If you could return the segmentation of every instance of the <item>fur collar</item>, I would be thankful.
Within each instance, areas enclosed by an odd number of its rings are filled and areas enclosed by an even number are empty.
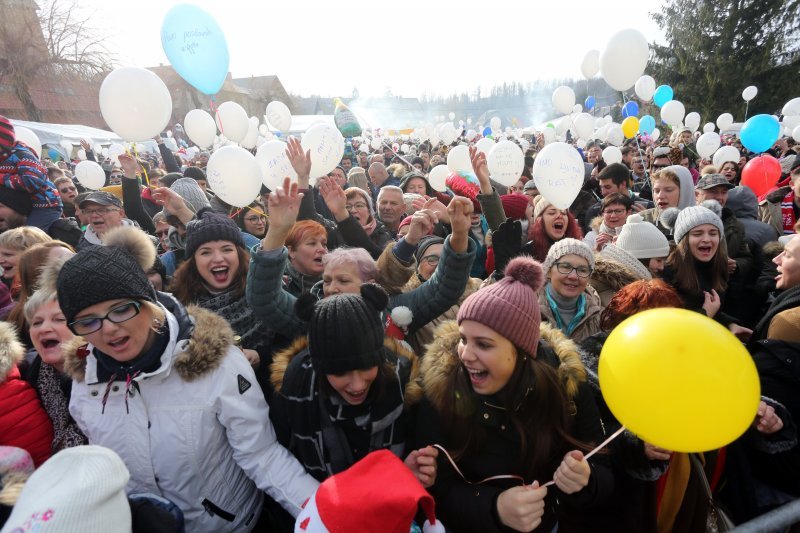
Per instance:
[[[596,284],[603,284],[616,291],[629,284],[640,279],[637,273],[633,272],[624,265],[618,262],[611,260],[602,257],[602,253],[597,255],[595,263],[595,267],[592,273],[590,280],[592,287],[596,289]]]
[[[411,364],[409,381],[406,386],[404,396],[406,405],[414,405],[422,398],[422,390],[417,382],[420,374],[420,361],[413,351],[396,339],[389,337],[385,337],[383,346],[395,354],[407,358]],[[286,371],[291,361],[306,350],[308,343],[308,337],[304,336],[296,339],[289,347],[274,354],[272,363],[270,367],[270,378],[276,392],[280,392],[282,387]]]
[[[459,369],[460,364],[457,354],[457,347],[460,337],[457,321],[448,321],[440,326],[435,333],[434,341],[429,345],[421,366],[421,383],[425,396],[440,413],[446,404],[446,398],[454,392],[448,388],[448,377]],[[541,340],[539,346],[540,351],[544,346],[549,346],[560,360],[557,372],[569,398],[573,399],[577,396],[579,384],[586,381],[586,372],[579,355],[577,346],[558,329],[545,322],[540,323]]]
[[[0,321],[0,383],[4,383],[11,370],[15,367],[18,362],[22,360],[25,352],[24,348],[17,338],[15,327],[9,323],[4,321]]]
[[[173,367],[183,380],[192,381],[215,370],[220,364],[227,352],[229,346],[233,345],[234,339],[233,331],[225,320],[215,313],[197,306],[191,305],[186,310],[194,322],[194,327],[186,348],[178,353],[174,358]],[[78,356],[78,350],[87,344],[81,337],[77,337],[65,346],[65,357],[64,370],[67,375],[81,382],[85,380],[86,356]]]

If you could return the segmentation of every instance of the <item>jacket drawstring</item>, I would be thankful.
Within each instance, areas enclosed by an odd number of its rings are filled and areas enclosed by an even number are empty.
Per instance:
[[[124,394],[125,398],[126,414],[129,414],[128,397],[131,393],[131,388],[132,384],[138,391],[138,385],[133,381],[142,371],[137,371],[132,375],[128,373],[126,377],[125,393]],[[101,414],[104,414],[107,401],[111,391],[112,386],[118,376],[115,372],[108,381],[102,400],[102,407]]]

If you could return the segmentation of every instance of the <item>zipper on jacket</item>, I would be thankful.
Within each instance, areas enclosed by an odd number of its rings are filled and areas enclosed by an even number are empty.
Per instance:
[[[209,514],[217,516],[228,522],[233,522],[236,517],[235,515],[222,509],[212,502],[206,498],[201,502],[203,507]]]

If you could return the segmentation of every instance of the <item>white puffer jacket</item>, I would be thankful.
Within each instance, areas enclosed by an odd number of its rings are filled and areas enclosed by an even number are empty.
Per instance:
[[[232,345],[233,333],[225,320],[207,310],[189,306],[188,317],[173,299],[175,313],[183,316],[182,323],[167,310],[170,340],[157,371],[137,376],[129,390],[126,410],[124,380],[113,383],[103,414],[103,397],[108,383],[98,383],[96,358],[91,352],[92,348],[75,341],[66,355],[65,369],[73,378],[70,412],[91,443],[107,447],[118,453],[130,471],[128,493],[152,492],[172,501],[183,510],[187,532],[217,532],[250,531],[258,520],[263,500],[261,490],[265,491],[295,517],[304,501],[314,493],[318,484],[277,440],[268,415],[268,408],[251,367],[241,352]],[[188,327],[189,319],[195,324],[190,339],[178,340],[179,329]]]

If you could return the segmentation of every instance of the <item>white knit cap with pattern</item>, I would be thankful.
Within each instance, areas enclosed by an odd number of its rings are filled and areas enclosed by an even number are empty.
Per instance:
[[[552,205],[544,196],[541,194],[534,199],[534,211],[533,216],[534,220],[538,219],[543,213],[546,209]]]
[[[724,235],[724,229],[723,224],[719,216],[709,209],[702,206],[692,206],[681,210],[675,223],[674,232],[674,238],[676,243],[678,242],[695,227],[705,224],[710,224],[716,226],[720,233],[720,237]]]
[[[652,276],[649,270],[635,257],[628,252],[614,244],[608,244],[598,255],[602,258],[610,260],[620,264],[635,274],[638,279],[651,280]]]
[[[670,250],[668,240],[664,234],[654,224],[647,222],[638,214],[633,214],[627,217],[627,222],[623,225],[615,245],[638,259],[660,258],[668,256]]]
[[[558,241],[551,246],[545,259],[542,266],[546,276],[554,263],[564,256],[572,254],[585,258],[589,264],[590,268],[594,269],[595,259],[592,250],[587,244],[579,240],[571,238],[565,238]]]
[[[2,531],[45,531],[49,533],[100,533],[115,532],[126,533],[132,530],[131,512],[125,491],[129,478],[129,472],[120,457],[112,450],[99,446],[88,445],[68,448],[54,455],[29,477]]]

